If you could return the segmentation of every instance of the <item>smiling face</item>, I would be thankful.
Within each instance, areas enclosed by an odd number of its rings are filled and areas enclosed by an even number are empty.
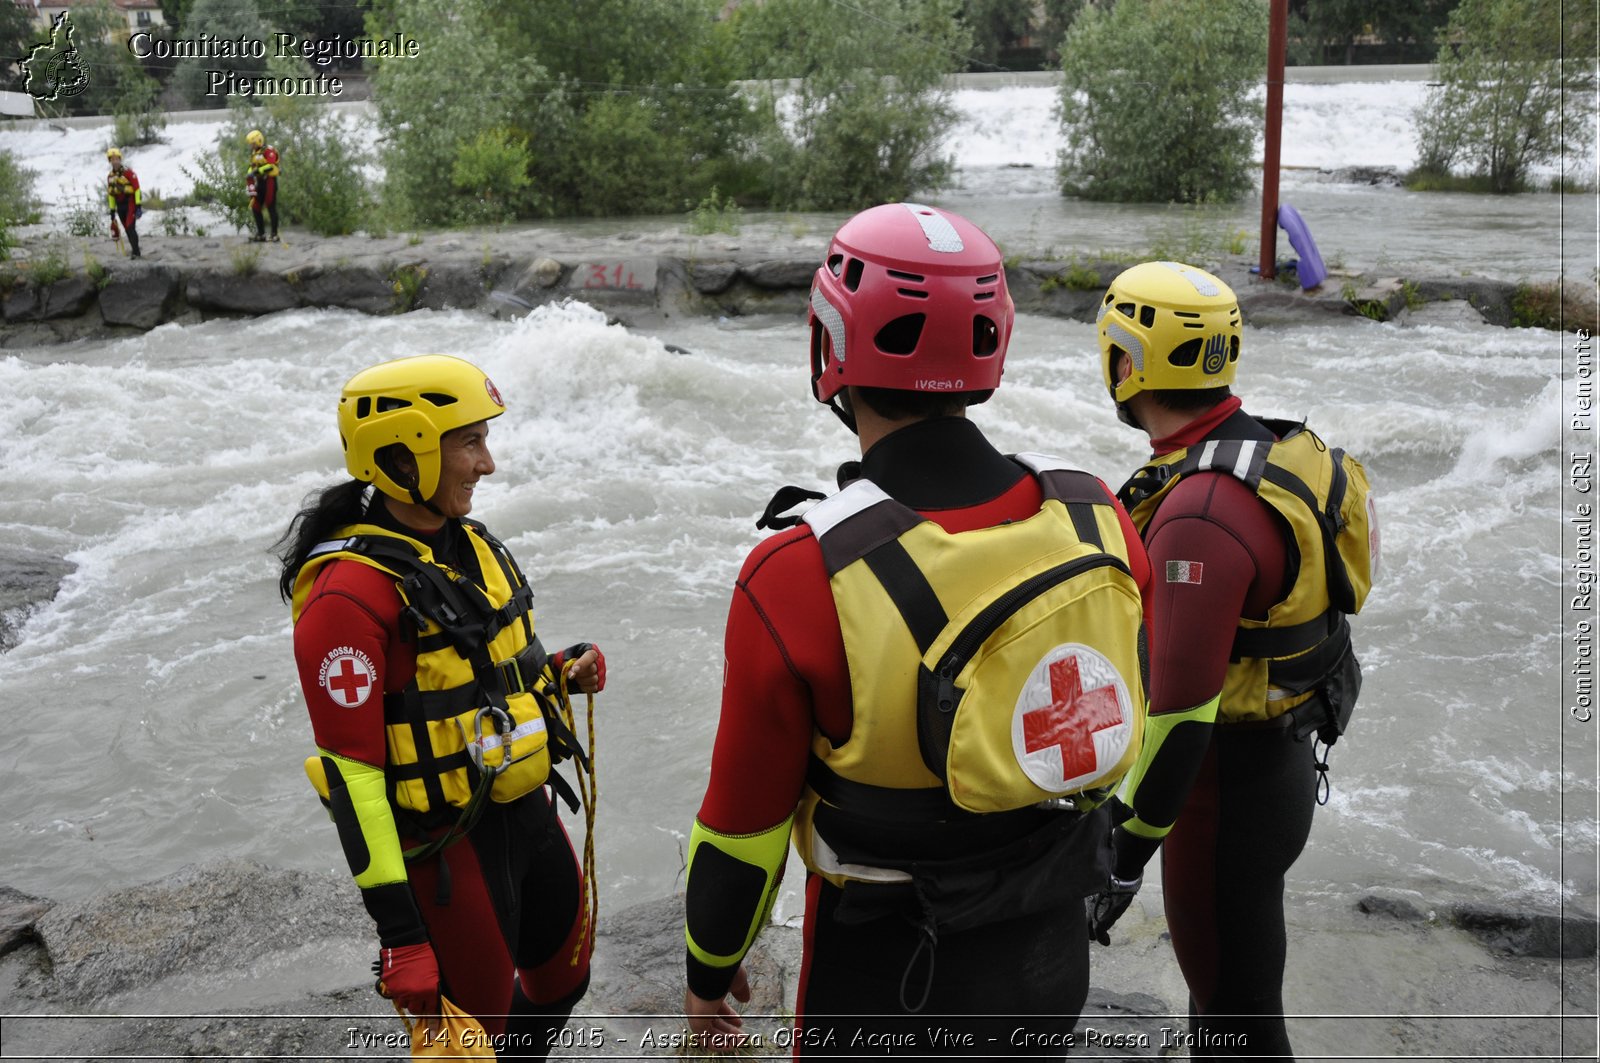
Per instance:
[[[464,517],[471,512],[474,491],[480,478],[494,473],[495,465],[487,443],[488,421],[481,421],[445,433],[440,440],[440,469],[438,486],[429,501],[446,518]]]

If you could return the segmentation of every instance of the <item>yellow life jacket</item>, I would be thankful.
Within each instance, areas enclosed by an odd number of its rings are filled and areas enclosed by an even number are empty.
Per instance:
[[[114,197],[124,197],[133,194],[133,186],[123,172],[113,171],[108,176],[108,194]]]
[[[257,151],[253,152],[248,172],[264,177],[275,177],[279,175],[280,171],[279,165],[275,162],[269,161],[264,151]]]
[[[392,575],[405,605],[401,616],[415,630],[416,674],[403,690],[385,693],[386,777],[392,803],[421,815],[468,807],[478,786],[488,776],[492,800],[510,802],[559,777],[550,772],[549,726],[559,727],[558,738],[569,738],[561,724],[544,651],[534,633],[531,588],[506,548],[476,521],[460,521],[484,578],[481,586],[435,560],[426,544],[374,525],[358,524],[339,529],[334,539],[315,546],[297,576],[291,614],[298,620],[319,568],[337,559],[357,561]]]
[[[1371,587],[1379,557],[1378,525],[1373,495],[1362,463],[1298,423],[1254,419],[1238,410],[1202,443],[1155,458],[1133,475],[1118,494],[1142,534],[1168,492],[1187,475],[1204,470],[1228,473],[1245,484],[1282,519],[1294,537],[1291,564],[1297,566],[1286,596],[1270,608],[1265,619],[1240,618],[1218,709],[1218,721],[1239,722],[1273,720],[1315,697],[1333,677],[1344,675],[1343,704],[1330,706],[1339,726],[1323,735],[1325,742],[1341,733],[1359,689],[1359,667],[1355,662],[1346,615],[1359,612]]]
[[[905,880],[892,859],[852,853],[823,835],[847,816],[893,831],[895,824],[950,824],[949,838],[990,835],[1010,813],[1037,807],[1086,810],[1098,804],[1136,760],[1145,711],[1142,607],[1117,513],[1097,481],[1040,454],[1016,458],[1038,477],[1044,499],[1039,511],[1025,520],[952,534],[891,498],[869,480],[858,480],[805,513],[821,547],[840,621],[851,682],[853,721],[850,737],[840,745],[815,734],[805,795],[795,817],[794,844],[808,867],[835,882]]]

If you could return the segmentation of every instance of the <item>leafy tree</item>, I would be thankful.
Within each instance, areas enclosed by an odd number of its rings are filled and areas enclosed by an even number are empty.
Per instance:
[[[1041,0],[1040,6],[1043,14],[1037,37],[1050,65],[1055,65],[1060,63],[1062,45],[1067,33],[1085,5],[1085,0]]]
[[[453,185],[449,178],[464,147],[489,134],[521,139],[535,151],[543,145],[543,127],[526,108],[537,87],[548,84],[548,75],[537,62],[519,52],[517,39],[505,32],[482,0],[412,0],[391,10],[373,11],[367,27],[375,36],[400,31],[427,42],[428,62],[399,59],[378,62],[373,86],[384,153],[385,182],[380,206],[392,226],[465,224],[480,220],[482,212],[474,189]],[[503,208],[518,216],[534,212],[538,189],[523,186]]]
[[[961,18],[971,33],[972,45],[968,69],[976,71],[999,69],[1001,57],[1017,39],[1028,35],[1035,7],[1033,0],[963,0]]]
[[[1341,63],[1349,64],[1353,61],[1356,38],[1369,33],[1398,48],[1400,60],[1424,61],[1433,58],[1436,34],[1445,24],[1458,0],[1297,0],[1291,3],[1288,32],[1290,57],[1297,63],[1312,65],[1328,62],[1330,55],[1338,56]]]
[[[944,78],[962,67],[971,39],[959,18],[958,0],[864,0],[844,6],[824,0],[770,0],[737,11],[740,46],[752,78],[801,78],[789,93],[769,86],[753,90],[769,118],[764,147],[775,206],[806,210],[846,210],[897,199],[944,185],[952,163],[937,152],[955,116]]]
[[[1458,168],[1484,181],[1493,192],[1506,193],[1525,189],[1531,168],[1572,155],[1586,160],[1595,135],[1594,5],[1573,0],[1464,0],[1452,15],[1438,61],[1439,83],[1416,113],[1419,142],[1419,171],[1444,175]]]
[[[187,173],[194,182],[194,199],[214,205],[240,231],[252,224],[244,182],[250,154],[244,137],[258,127],[280,154],[281,168],[279,207],[284,221],[322,235],[346,235],[364,224],[370,216],[370,191],[348,129],[339,115],[314,98],[300,96],[267,97],[264,107],[257,108],[237,97],[231,99],[228,118],[220,130],[214,151],[197,159],[198,173]],[[288,60],[273,60],[270,73],[279,77],[305,76],[304,65]]]
[[[38,209],[34,194],[35,172],[22,166],[11,152],[0,148],[0,259],[7,258],[14,243],[11,233],[13,226],[32,223],[37,220]]]
[[[1255,134],[1264,108],[1252,92],[1264,78],[1269,9],[1257,0],[1119,0],[1112,8],[1088,7],[1075,21],[1064,42],[1061,118],[1066,141],[1057,172],[1064,192],[1088,198],[1130,202],[1195,202],[1237,199],[1251,189]]]
[[[197,38],[203,33],[214,39],[231,40],[268,41],[271,32],[261,16],[254,0],[195,0],[182,30],[184,38]],[[241,78],[257,77],[265,73],[267,60],[248,56],[179,61],[171,84],[185,101],[197,107],[216,108],[224,106],[228,97],[221,95],[207,96],[207,71],[233,71]]]
[[[13,3],[0,4],[0,91],[23,91],[26,77],[21,73],[20,62],[28,57],[33,46],[46,38],[47,32],[36,25],[23,7]]]

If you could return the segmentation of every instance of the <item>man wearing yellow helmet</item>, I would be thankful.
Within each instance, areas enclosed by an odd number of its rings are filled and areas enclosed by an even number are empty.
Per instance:
[[[107,197],[112,219],[111,229],[113,238],[117,235],[119,222],[127,234],[132,258],[141,258],[139,239],[136,228],[137,220],[142,214],[142,193],[137,176],[132,169],[125,166],[120,148],[112,147],[105,153],[111,168],[107,178]]]
[[[1090,931],[1102,944],[1139,887],[1145,863],[1161,846],[1163,895],[1173,946],[1190,991],[1194,1057],[1290,1058],[1292,1051],[1282,1015],[1286,936],[1283,911],[1284,876],[1305,845],[1328,765],[1314,742],[1332,743],[1344,729],[1361,680],[1345,615],[1357,612],[1370,585],[1376,531],[1363,469],[1300,424],[1253,419],[1232,393],[1241,342],[1240,306],[1228,286],[1210,273],[1181,263],[1153,261],[1118,275],[1104,296],[1097,320],[1104,381],[1122,419],[1149,435],[1154,455],[1118,492],[1145,541],[1153,571],[1150,705],[1145,747],[1120,792],[1130,817],[1114,830],[1112,880],[1087,906]]]
[[[279,156],[277,150],[266,143],[264,135],[258,128],[248,133],[246,139],[251,152],[251,159],[247,171],[246,186],[256,230],[252,242],[279,241],[278,230],[279,225],[277,200],[279,169]],[[264,219],[264,210],[270,219],[271,227],[269,236]]]
[[[571,788],[552,767],[567,757],[589,763],[570,729],[569,685],[591,694],[605,687],[605,657],[587,642],[547,655],[534,632],[531,588],[511,554],[482,524],[469,518],[478,482],[496,470],[488,445],[489,422],[506,407],[485,373],[459,358],[429,354],[378,364],[351,377],[339,397],[338,424],[350,478],[310,497],[281,540],[280,593],[293,605],[295,653],[318,753],[305,767],[326,805],[380,941],[379,990],[416,1015],[438,1014],[440,993],[476,1017],[513,1057],[542,1059],[589,983],[592,890],[553,805],[552,790],[575,806]]]

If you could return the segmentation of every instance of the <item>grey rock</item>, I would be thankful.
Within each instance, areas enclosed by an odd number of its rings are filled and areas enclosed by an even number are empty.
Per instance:
[[[300,302],[296,291],[284,278],[275,274],[259,272],[248,276],[231,274],[197,273],[189,276],[186,295],[189,303],[204,310],[253,315],[265,314],[293,308]]]
[[[688,275],[694,290],[702,294],[719,294],[727,290],[739,272],[738,264],[730,262],[692,262],[688,268]]]
[[[8,886],[0,886],[0,955],[4,955],[24,943],[33,939],[33,928],[38,919],[51,909],[50,901],[23,893]]]
[[[757,287],[772,290],[779,290],[809,288],[818,263],[809,259],[770,260],[742,266],[739,272],[744,278]]]
[[[74,570],[75,566],[64,560],[35,552],[12,548],[0,555],[0,653],[15,646],[21,620],[27,610],[38,604],[52,600],[58,592],[63,578]]]
[[[390,281],[376,269],[364,266],[351,266],[309,270],[295,273],[300,300],[308,306],[346,308],[369,314],[385,314],[395,309],[395,298]]]
[[[236,971],[248,958],[276,953],[291,945],[370,932],[370,920],[349,883],[294,871],[271,870],[254,863],[234,861],[201,867],[192,865],[161,881],[127,888],[84,902],[58,904],[36,922],[34,930],[49,960],[43,971],[32,974],[28,987],[32,993],[61,1001],[83,1003],[146,987],[180,970],[190,976]]]
[[[115,270],[98,298],[102,320],[108,325],[127,326],[148,330],[169,319],[177,305],[180,290],[179,275],[175,268],[164,266],[151,266],[141,269]]]
[[[1597,922],[1593,915],[1580,912],[1552,913],[1533,913],[1496,908],[1477,904],[1456,904],[1449,909],[1450,920],[1492,949],[1520,956],[1572,959],[1594,957],[1597,952]]]
[[[478,306],[483,300],[488,289],[484,272],[479,269],[462,265],[446,264],[429,270],[419,290],[417,306],[429,309],[469,309]]]
[[[560,282],[564,269],[561,263],[549,257],[540,257],[526,269],[518,283],[517,288],[535,287],[547,289],[555,286]]]
[[[1416,297],[1428,302],[1463,300],[1479,312],[1485,320],[1494,325],[1510,326],[1512,322],[1512,301],[1516,291],[1515,284],[1482,278],[1464,278],[1448,280],[1427,279],[1412,282],[1412,289]]]
[[[1417,922],[1425,920],[1427,916],[1415,905],[1406,899],[1370,894],[1359,899],[1355,906],[1357,911],[1370,915],[1384,916],[1407,922]]]
[[[94,282],[84,275],[72,275],[42,286],[31,283],[19,284],[6,294],[0,308],[6,321],[17,322],[40,321],[81,315],[94,301],[98,291]]]

